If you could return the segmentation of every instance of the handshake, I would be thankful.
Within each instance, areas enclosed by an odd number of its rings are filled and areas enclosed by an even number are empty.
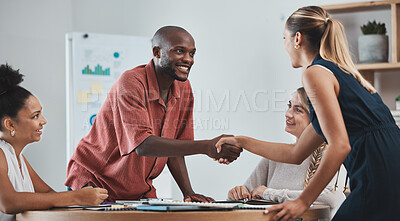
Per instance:
[[[238,143],[233,135],[221,135],[211,140],[207,141],[208,150],[206,154],[211,158],[212,158],[222,164],[229,164],[238,158],[243,150],[238,144]]]

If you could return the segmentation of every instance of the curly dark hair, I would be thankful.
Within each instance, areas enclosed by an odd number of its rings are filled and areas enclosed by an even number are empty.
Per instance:
[[[0,120],[3,120],[4,117],[9,117],[15,120],[19,111],[24,107],[25,102],[32,94],[27,90],[19,85],[23,80],[24,75],[20,74],[19,70],[15,70],[11,68],[8,64],[2,64],[0,67]],[[0,130],[3,130],[3,125],[0,124]]]

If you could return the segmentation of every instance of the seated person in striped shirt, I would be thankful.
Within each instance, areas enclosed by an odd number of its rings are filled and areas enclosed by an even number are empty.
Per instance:
[[[34,142],[38,142],[41,139],[42,129],[47,122],[42,113],[42,108],[38,99],[27,90],[19,85],[23,80],[23,76],[19,72],[14,70],[9,65],[0,65],[0,118],[1,122],[0,127],[0,221],[8,221],[15,220],[15,214],[28,210],[33,210],[46,209],[57,206],[84,205],[99,205],[103,200],[107,198],[107,190],[99,188],[94,188],[90,187],[82,189],[76,191],[62,192],[57,193],[42,180],[34,170],[26,159],[22,152],[27,145]]]
[[[325,152],[326,142],[318,148],[305,160],[299,165],[289,164],[277,162],[264,158],[260,162],[247,180],[244,185],[234,187],[229,191],[228,196],[230,200],[251,199],[265,199],[273,202],[282,203],[289,200],[293,200],[298,198],[302,192],[303,188],[305,188],[316,171]],[[285,131],[293,135],[298,139],[304,130],[310,124],[309,113],[309,107],[307,103],[307,96],[303,87],[300,87],[289,102],[288,109],[285,114],[286,118],[286,124]],[[335,191],[334,186],[335,179],[332,179],[330,183],[324,190],[317,199],[315,203],[330,205],[331,217],[333,217],[337,210],[345,199],[345,195],[340,191]]]
[[[215,145],[220,137],[209,140],[194,141],[193,116],[193,109],[194,99],[190,83],[187,79],[194,60],[196,49],[193,37],[183,28],[174,26],[167,26],[159,29],[155,34],[152,40],[153,59],[146,65],[142,65],[124,72],[114,84],[100,110],[88,135],[81,139],[68,165],[67,174],[65,185],[73,189],[79,189],[86,185],[90,185],[104,188],[108,190],[109,196],[108,201],[123,200],[138,200],[144,198],[157,198],[156,191],[151,182],[161,173],[166,164],[182,192],[185,201],[211,202],[213,199],[194,192],[189,181],[184,156],[196,154],[205,154],[214,159],[225,159],[226,164],[233,161],[240,155],[242,149],[227,144],[221,153],[216,152]]]

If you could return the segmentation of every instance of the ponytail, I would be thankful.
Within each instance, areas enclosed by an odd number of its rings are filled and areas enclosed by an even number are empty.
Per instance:
[[[319,53],[323,59],[330,61],[338,65],[340,69],[356,78],[359,83],[371,93],[375,93],[376,89],[363,77],[357,69],[351,58],[348,48],[348,43],[343,26],[338,20],[329,18],[326,22],[327,22],[327,26],[325,31],[322,37],[321,42]]]
[[[296,11],[287,19],[286,26],[289,31],[294,35],[298,32],[305,36],[309,46],[309,49],[314,53],[319,53],[323,59],[330,61],[338,65],[340,69],[356,78],[359,83],[371,93],[375,93],[376,89],[366,80],[363,77],[357,69],[351,58],[349,50],[348,43],[343,26],[338,20],[330,18],[328,13],[320,7],[316,6],[309,6],[301,8]]]

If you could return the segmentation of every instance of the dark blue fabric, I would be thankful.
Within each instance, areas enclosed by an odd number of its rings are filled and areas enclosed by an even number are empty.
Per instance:
[[[383,102],[378,93],[371,94],[352,76],[342,71],[338,66],[331,62],[324,60],[318,55],[314,60],[312,65],[321,65],[332,71],[339,83],[340,87],[338,99],[350,142],[351,150],[344,162],[346,168],[350,179],[350,185],[351,193],[340,207],[333,220],[335,221],[344,220],[400,220],[398,212],[400,208],[400,130],[396,124],[388,108]],[[316,132],[326,140],[321,130],[318,119],[310,102],[310,120]]]

